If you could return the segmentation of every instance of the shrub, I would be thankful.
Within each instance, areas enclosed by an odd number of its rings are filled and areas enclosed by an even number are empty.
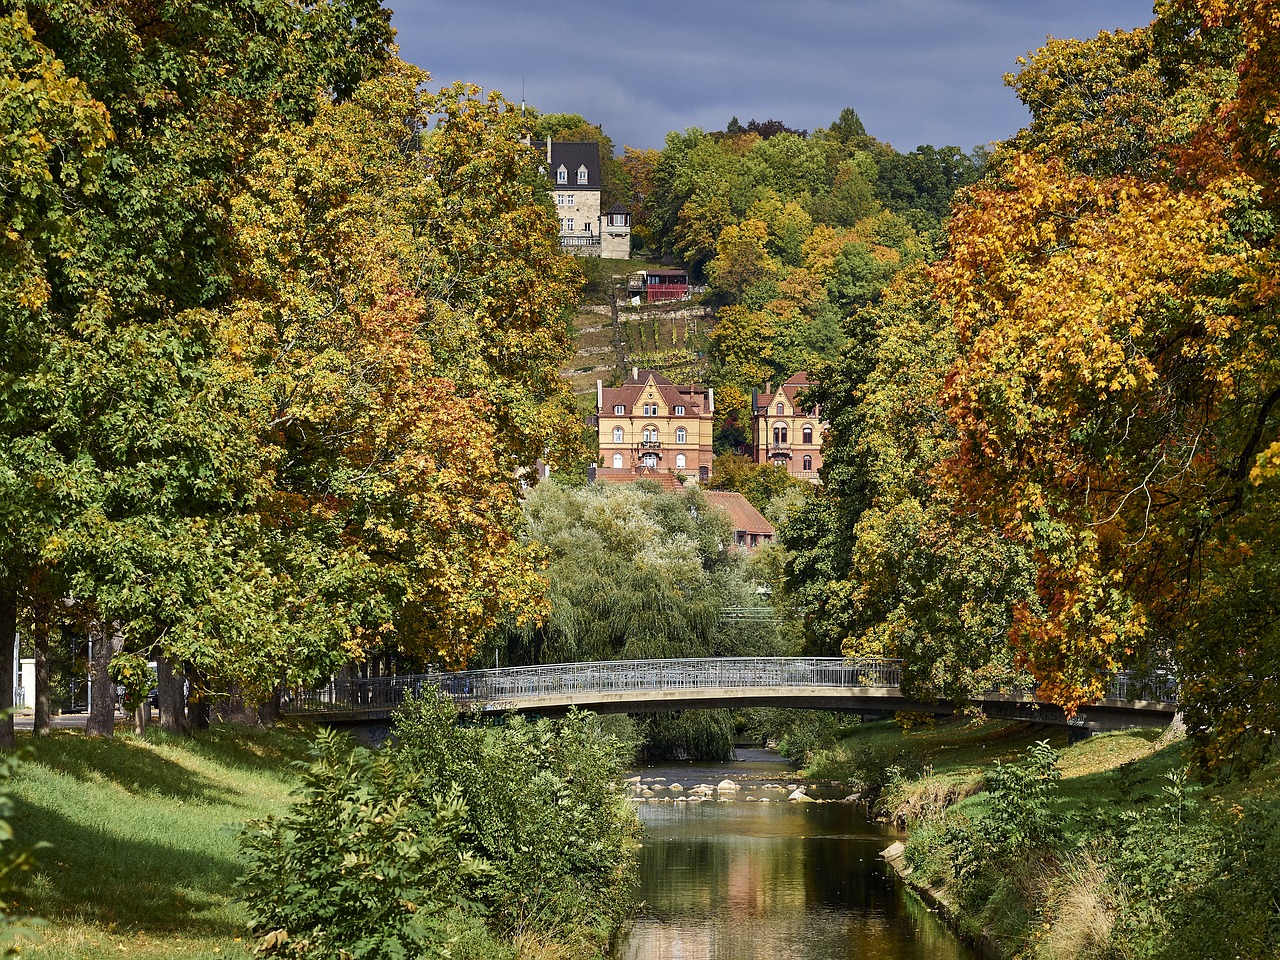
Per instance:
[[[353,748],[340,736],[324,730],[319,734],[314,762],[305,768],[297,801],[286,816],[251,823],[240,839],[247,863],[240,885],[263,953],[302,958],[407,958],[437,952],[448,942],[466,907],[466,882],[487,874],[490,869],[462,844],[468,812],[456,788],[427,787],[419,773],[405,768],[395,753]]]
[[[598,953],[629,914],[635,871],[637,818],[617,787],[622,749],[591,714],[574,714],[563,721],[508,719],[500,725],[461,725],[454,705],[434,697],[407,703],[396,722],[397,743],[378,752],[353,747],[332,733],[321,733],[314,762],[305,769],[299,796],[288,815],[251,824],[241,839],[248,865],[241,884],[262,953],[311,960],[450,956],[494,959],[511,955],[513,948],[494,939],[565,943],[576,957]]]
[[[598,716],[576,712],[563,719],[529,721],[513,715],[499,725],[460,725],[453,704],[434,697],[409,702],[396,721],[397,749],[428,782],[455,784],[467,808],[469,849],[491,869],[472,886],[472,895],[490,911],[491,920],[505,935],[548,934],[563,938],[583,937],[599,947],[630,915],[635,877],[638,825],[634,812],[618,787],[626,747],[605,733]]]

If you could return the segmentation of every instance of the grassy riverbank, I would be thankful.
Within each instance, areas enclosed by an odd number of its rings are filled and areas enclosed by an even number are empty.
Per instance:
[[[77,732],[61,732],[48,739],[22,741],[35,755],[21,767],[11,786],[16,806],[14,828],[20,842],[44,841],[51,845],[39,853],[39,871],[25,882],[21,907],[49,920],[41,943],[23,954],[53,960],[127,956],[147,960],[247,957],[245,911],[235,900],[234,882],[240,871],[236,837],[247,820],[283,812],[298,778],[291,762],[306,757],[310,739],[305,730],[217,727],[190,740],[153,733],[144,741],[123,735],[111,740],[89,739]]]
[[[877,797],[877,810],[910,829],[904,860],[911,884],[928,889],[954,913],[962,930],[1000,956],[1052,960],[1182,960],[1186,958],[1274,959],[1280,939],[1280,766],[1273,764],[1241,782],[1201,785],[1188,775],[1182,740],[1155,729],[1111,733],[1067,746],[1064,732],[997,722],[970,724],[958,721],[904,731],[889,723],[869,724],[816,759],[809,774],[843,779]]]

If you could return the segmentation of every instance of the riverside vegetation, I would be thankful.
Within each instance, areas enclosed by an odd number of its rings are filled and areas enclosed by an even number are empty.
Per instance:
[[[1044,728],[1001,722],[953,721],[903,730],[890,723],[869,724],[815,756],[808,775],[841,778],[862,790],[881,814],[909,829],[904,855],[908,883],[938,898],[961,931],[997,956],[1027,960],[1266,960],[1280,954],[1280,764],[1263,765],[1248,778],[1201,784],[1188,776],[1188,741],[1158,729],[1109,733],[1067,746],[1064,733],[1043,740]]]
[[[373,753],[339,736],[300,729],[264,730],[216,725],[191,739],[154,734],[103,741],[65,732],[38,740],[13,779],[14,829],[20,839],[45,839],[38,868],[23,882],[20,908],[45,918],[24,955],[52,960],[121,956],[160,960],[267,955],[282,957],[406,957],[545,958],[599,956],[630,911],[635,862],[635,816],[617,791],[618,771],[629,755],[591,716],[487,726],[459,726],[450,707],[424,700],[405,708],[397,746]]]

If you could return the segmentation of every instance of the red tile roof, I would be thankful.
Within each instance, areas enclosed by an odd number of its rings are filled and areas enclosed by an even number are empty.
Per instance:
[[[728,513],[736,531],[773,537],[776,533],[775,529],[744,496],[736,492],[707,490],[704,494],[710,504]]]

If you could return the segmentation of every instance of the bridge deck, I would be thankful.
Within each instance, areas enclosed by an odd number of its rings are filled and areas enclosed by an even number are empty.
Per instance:
[[[557,713],[576,707],[603,712],[643,712],[705,707],[778,706],[865,712],[912,710],[945,714],[953,709],[950,704],[916,702],[901,695],[901,660],[820,658],[719,658],[654,661],[622,661],[547,665],[337,681],[319,689],[296,692],[285,710],[331,723],[388,720],[406,698],[437,688],[464,709],[485,713],[520,712]],[[1039,700],[1032,689],[990,690],[975,700],[990,716],[1108,729],[1166,724],[1175,713],[1175,689],[1170,677],[1143,678],[1121,673],[1111,680],[1106,698],[1084,708],[1070,721],[1059,708]]]

